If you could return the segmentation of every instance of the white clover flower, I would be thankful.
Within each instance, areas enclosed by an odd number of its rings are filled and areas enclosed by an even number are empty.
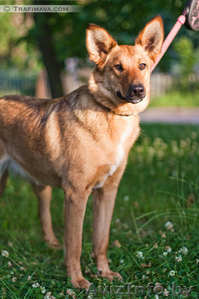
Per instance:
[[[34,288],[36,288],[40,287],[40,284],[39,283],[36,283],[32,284],[33,289]]]
[[[121,264],[125,262],[124,261],[122,258],[120,261]]]
[[[169,221],[165,223],[165,227],[169,230],[171,230],[173,227],[173,223]]]
[[[42,295],[43,294],[47,293],[46,292],[46,291],[45,287],[41,286],[40,287]]]
[[[125,195],[127,196],[124,196],[124,201],[127,201],[125,202],[129,201],[129,196]]]
[[[169,276],[175,276],[175,272],[176,271],[172,270],[169,272]]]
[[[181,262],[182,260],[182,256],[181,255],[176,257],[175,258],[177,262]]]
[[[143,259],[144,258],[143,253],[144,252],[139,251],[141,252],[137,252],[136,256],[141,259]]]
[[[52,298],[51,295],[53,293],[49,292],[45,294],[44,299],[51,299]]]
[[[172,250],[173,249],[169,246],[166,246],[165,248],[167,252],[171,252]]]
[[[197,133],[193,131],[192,133],[191,131],[191,135],[192,139],[196,139],[197,137]]]
[[[159,297],[156,293],[155,298],[155,299],[159,299]]]
[[[168,254],[168,252],[163,252],[163,256],[167,256]]]
[[[9,252],[5,250],[1,250],[1,255],[4,257],[9,257]]]
[[[67,289],[66,294],[70,296],[74,299],[76,298],[76,296],[75,292],[70,289]]]
[[[179,252],[180,252],[184,255],[187,255],[188,251],[189,250],[185,247],[182,247]]]
[[[166,297],[167,296],[169,295],[169,291],[166,289],[165,288],[163,293]]]

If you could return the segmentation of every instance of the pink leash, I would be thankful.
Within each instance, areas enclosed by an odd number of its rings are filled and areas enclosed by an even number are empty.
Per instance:
[[[156,61],[151,67],[151,72],[152,72],[161,59],[164,54],[173,40],[174,38],[177,34],[181,27],[185,22],[186,21],[185,12],[182,13],[184,14],[178,17],[177,21],[168,35],[164,42],[163,41],[162,49],[161,53],[156,60]]]

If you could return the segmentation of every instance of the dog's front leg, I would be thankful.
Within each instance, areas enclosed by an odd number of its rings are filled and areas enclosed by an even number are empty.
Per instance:
[[[125,167],[126,162],[120,166],[113,176],[110,176],[104,184],[103,188],[99,189],[94,189],[93,194],[93,255],[96,261],[99,275],[108,279],[111,280],[115,277],[122,278],[119,273],[112,272],[109,267],[107,257],[107,252],[109,240],[109,235],[110,227],[116,196],[119,183]]]
[[[89,289],[89,282],[84,278],[82,274],[80,262],[82,243],[82,235],[83,223],[88,197],[89,196],[88,192],[73,190],[69,189],[65,189],[65,200],[64,213],[65,229],[64,238],[65,260],[65,264],[67,268],[67,275],[71,278],[71,282],[74,288],[84,288]]]

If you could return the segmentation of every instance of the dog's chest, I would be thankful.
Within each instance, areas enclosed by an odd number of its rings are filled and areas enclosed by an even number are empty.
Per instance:
[[[113,149],[112,154],[111,152],[112,160],[111,158],[112,163],[110,163],[108,169],[104,175],[103,173],[102,179],[101,177],[95,185],[94,188],[99,188],[103,187],[104,184],[108,177],[113,175],[122,163],[125,157],[126,153],[126,152],[131,145],[131,140],[133,136],[133,129],[132,122],[131,118],[128,118],[128,116],[125,120],[125,125],[122,133],[116,145]]]

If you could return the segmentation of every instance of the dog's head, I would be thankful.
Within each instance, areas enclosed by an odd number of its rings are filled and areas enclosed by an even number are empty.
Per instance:
[[[117,43],[109,34],[105,29],[94,24],[88,25],[86,40],[87,49],[91,60],[95,62],[96,66],[95,72],[93,73],[92,84],[96,85],[94,89],[100,90],[115,106],[120,107],[124,106],[128,104],[128,109],[132,110],[137,113],[145,109],[149,102],[150,90],[149,84],[150,76],[150,67],[155,61],[158,55],[160,54],[164,36],[163,29],[163,23],[161,17],[159,15],[147,24],[138,36],[135,42],[135,46],[121,45],[120,47]]]

